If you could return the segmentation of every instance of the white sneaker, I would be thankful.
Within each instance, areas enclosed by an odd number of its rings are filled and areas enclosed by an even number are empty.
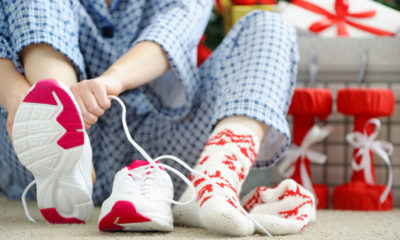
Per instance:
[[[160,169],[156,169],[146,161],[140,160],[135,160],[131,165],[122,169],[115,175],[112,192],[109,198],[103,202],[98,225],[101,231],[173,231],[173,219],[171,211],[171,201],[173,197],[173,185],[170,177],[166,171],[159,165]]]
[[[33,86],[22,102],[16,114],[13,127],[14,148],[20,161],[27,169],[31,171],[35,179],[37,187],[37,203],[44,218],[51,223],[83,223],[91,217],[93,211],[92,194],[92,151],[88,137],[84,129],[84,125],[78,105],[69,89],[65,86],[53,79],[46,79],[39,82]]]

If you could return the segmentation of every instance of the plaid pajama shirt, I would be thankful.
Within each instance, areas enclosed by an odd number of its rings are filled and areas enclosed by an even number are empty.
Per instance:
[[[171,70],[159,78],[144,86],[125,92],[120,96],[127,106],[127,121],[134,139],[153,157],[165,154],[171,154],[179,157],[191,165],[195,165],[213,127],[220,119],[235,115],[249,116],[268,125],[270,129],[262,144],[261,151],[254,167],[266,167],[276,162],[290,143],[290,135],[286,115],[295,84],[298,57],[297,50],[297,38],[295,30],[289,23],[277,14],[261,11],[252,12],[238,22],[211,56],[200,68],[196,68],[196,57],[197,45],[207,23],[212,6],[212,0],[113,0],[109,9],[102,0],[12,0],[0,2],[0,58],[11,59],[19,71],[23,71],[18,55],[20,50],[31,44],[47,43],[71,60],[79,74],[81,80],[99,76],[116,60],[134,45],[143,41],[152,41],[162,46],[169,58]],[[114,102],[111,107],[88,132],[93,150],[93,160],[97,175],[93,196],[94,204],[100,204],[110,194],[114,175],[120,168],[142,157],[127,141],[121,125],[121,108]],[[0,122],[0,194],[13,198],[19,198],[25,186],[34,178],[20,163],[10,143],[6,129],[7,112],[1,108]],[[180,195],[186,186],[178,177],[173,176],[176,197]],[[180,166],[170,163],[179,170],[187,174]],[[35,196],[32,190],[30,196]]]

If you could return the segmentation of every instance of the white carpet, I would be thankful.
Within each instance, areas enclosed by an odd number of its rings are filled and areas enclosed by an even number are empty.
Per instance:
[[[88,239],[92,240],[101,239],[111,239],[115,240],[124,239],[146,240],[165,239],[187,239],[191,240],[200,239],[266,239],[269,237],[257,235],[241,238],[226,237],[209,233],[202,229],[179,227],[175,227],[174,231],[170,233],[104,233],[99,231],[97,227],[97,219],[100,209],[96,208],[94,215],[90,221],[86,224],[78,225],[53,225],[46,223],[41,216],[36,206],[35,202],[29,202],[29,208],[33,216],[41,222],[40,224],[32,224],[25,217],[21,202],[0,198],[0,239],[50,239],[54,240],[63,239]],[[364,212],[334,211],[330,210],[318,212],[317,222],[311,225],[303,232],[295,235],[274,237],[278,240],[305,239],[315,240],[320,239],[330,239],[334,240],[343,239],[359,240],[378,239],[389,240],[400,239],[400,210],[398,209],[388,212]]]

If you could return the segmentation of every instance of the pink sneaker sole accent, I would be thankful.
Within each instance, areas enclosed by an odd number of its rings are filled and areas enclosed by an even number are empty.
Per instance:
[[[58,214],[58,213],[55,208],[50,208],[46,209],[40,209],[41,212],[44,218],[49,222],[53,224],[80,224],[85,223],[84,221],[74,218],[65,218]]]
[[[63,110],[57,118],[57,122],[66,129],[66,133],[57,141],[58,145],[65,149],[69,149],[74,147],[79,146],[84,144],[84,133],[81,131],[76,131],[84,128],[78,110],[70,96],[58,83],[55,79],[45,79],[38,82],[32,90],[28,94],[23,101],[33,103],[53,105],[58,105],[52,93],[55,92],[55,93],[61,102],[63,106]]]
[[[104,217],[103,217],[99,223],[99,230],[104,231],[119,231],[123,229],[123,227],[117,224],[124,224],[135,223],[148,222],[152,220],[144,216],[137,212],[135,206],[131,202],[125,201],[117,201],[114,205],[111,211]],[[117,217],[118,221],[116,223]]]

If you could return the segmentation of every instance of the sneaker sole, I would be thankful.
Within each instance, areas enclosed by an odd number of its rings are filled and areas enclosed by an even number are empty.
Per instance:
[[[173,230],[172,222],[167,221],[160,218],[154,217],[150,218],[143,215],[136,210],[135,206],[132,202],[120,200],[114,203],[110,210],[99,222],[99,230],[104,231],[160,231],[169,232]],[[105,208],[104,204],[108,205],[106,201],[101,208]]]
[[[34,85],[22,102],[16,114],[13,128],[14,148],[20,161],[33,175],[36,181],[37,189],[37,203],[44,218],[51,223],[83,223],[91,216],[93,209],[91,194],[85,187],[69,179],[76,178],[84,184],[88,184],[84,175],[81,171],[77,172],[74,168],[79,161],[84,148],[85,138],[83,121],[72,94],[66,87],[51,79],[45,79]]]

